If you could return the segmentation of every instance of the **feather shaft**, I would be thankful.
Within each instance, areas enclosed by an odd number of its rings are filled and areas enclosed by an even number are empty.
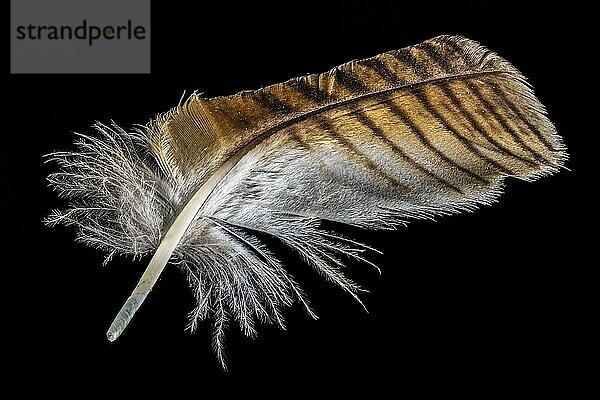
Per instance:
[[[193,195],[176,218],[161,241],[148,266],[134,289],[114,319],[106,335],[109,341],[113,342],[121,335],[145,300],[160,276],[174,251],[198,212],[217,185],[246,153],[250,150],[251,146],[246,147],[228,159]]]

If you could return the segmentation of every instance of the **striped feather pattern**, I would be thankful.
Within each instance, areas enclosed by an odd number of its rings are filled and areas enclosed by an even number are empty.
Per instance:
[[[241,92],[232,96],[204,99],[194,94],[186,103],[162,117],[158,130],[162,129],[175,149],[173,153],[180,155],[184,170],[198,169],[205,171],[209,163],[214,169],[222,160],[257,138],[268,135],[290,124],[296,124],[318,113],[323,117],[360,108],[374,109],[376,103],[386,102],[395,119],[409,118],[408,125],[420,132],[419,123],[429,129],[429,122],[436,120],[436,125],[443,125],[443,131],[452,132],[469,150],[479,152],[470,146],[491,148],[476,156],[485,159],[492,153],[490,163],[503,174],[525,176],[522,163],[529,164],[529,171],[535,171],[534,165],[558,166],[564,148],[554,133],[554,129],[544,115],[543,108],[535,98],[518,71],[503,59],[472,41],[458,37],[441,36],[411,47],[385,53],[369,59],[350,62],[322,74],[312,74],[258,90]],[[410,108],[418,107],[427,111],[403,114],[402,106]],[[497,162],[502,155],[512,169]],[[454,118],[459,113],[465,116],[459,122]],[[522,139],[523,135],[535,135],[526,141]],[[372,114],[376,119],[380,114]]]
[[[362,254],[369,247],[322,228],[319,221],[325,219],[371,229],[390,229],[411,220],[470,210],[497,200],[505,177],[532,180],[559,170],[567,158],[565,147],[525,79],[511,64],[473,41],[460,37],[440,36],[417,45],[344,64],[322,74],[312,74],[267,87],[230,96],[205,99],[196,94],[172,110],[159,116],[144,128],[129,133],[119,127],[98,126],[99,137],[82,136],[77,151],[53,154],[62,169],[49,177],[51,184],[72,203],[64,210],[55,210],[47,222],[76,226],[80,240],[110,252],[140,255],[155,252],[149,266],[108,332],[109,340],[118,338],[170,259],[185,270],[198,304],[190,316],[190,329],[209,316],[214,319],[214,348],[224,367],[224,329],[234,320],[248,336],[256,335],[255,320],[284,326],[283,309],[298,300],[311,316],[315,315],[298,284],[256,233],[268,233],[292,248],[318,273],[359,300],[360,287],[343,274],[342,256],[367,261]]]

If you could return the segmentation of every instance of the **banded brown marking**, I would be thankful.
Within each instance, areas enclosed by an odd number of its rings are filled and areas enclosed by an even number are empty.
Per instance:
[[[258,103],[262,107],[266,108],[271,111],[276,112],[288,112],[292,111],[289,105],[282,100],[277,96],[265,90],[260,90],[255,92],[253,97],[254,101]]]
[[[305,79],[300,79],[295,81],[291,86],[295,90],[306,97],[311,101],[314,101],[318,103],[323,103],[330,99],[330,96],[324,93],[317,88],[313,86]]]
[[[408,67],[411,71],[418,79],[423,79],[427,77],[422,73],[425,69],[419,60],[418,61],[408,48],[404,48],[391,53],[394,58],[402,65]]]
[[[395,155],[401,158],[414,169],[418,171],[423,175],[427,176],[431,180],[435,181],[443,186],[447,187],[459,194],[464,195],[463,191],[459,188],[433,172],[429,170],[405,153],[403,149],[394,142],[388,138],[384,131],[380,128],[362,111],[358,111],[355,115],[357,120],[367,127],[373,134],[377,138],[384,142],[388,147],[392,149]]]
[[[539,133],[539,129],[534,126],[529,120],[509,98],[499,88],[497,83],[495,83],[490,85],[491,90],[495,93],[495,95],[503,101],[508,109],[520,120],[524,123],[527,127],[540,141],[548,150],[552,151],[556,151],[553,144],[548,141],[549,140]]]
[[[439,158],[457,170],[468,176],[477,180],[481,180],[481,177],[475,174],[471,171],[465,168],[452,159],[432,144],[424,130],[413,120],[408,113],[403,110],[396,104],[392,101],[386,103],[389,110],[401,120],[417,138],[422,145]]]
[[[386,171],[376,164],[359,150],[354,143],[339,133],[335,127],[331,123],[326,117],[320,117],[318,120],[319,127],[331,135],[337,142],[341,144],[340,148],[343,149],[350,159],[360,164],[372,174],[385,182],[390,186],[403,192],[412,192],[415,190],[410,188],[397,179],[389,175]]]
[[[366,93],[370,89],[362,82],[357,78],[340,69],[335,69],[335,80],[351,94],[360,93]]]
[[[453,125],[445,115],[434,106],[424,90],[419,89],[415,92],[418,100],[426,110],[430,113],[442,124],[443,128],[451,134],[469,151],[477,157],[483,159],[487,163],[493,166],[496,170],[505,174],[513,174],[510,170],[500,164],[485,154],[483,152],[473,145],[471,141],[460,133],[460,129],[455,129]],[[491,182],[477,174],[475,174],[479,180],[486,184],[490,184]]]
[[[538,161],[544,164],[548,164],[549,162],[546,158],[526,143],[523,140],[519,134],[506,120],[500,113],[498,113],[494,104],[490,103],[481,92],[479,86],[471,80],[467,80],[465,83],[469,89],[471,94],[479,101],[491,116],[510,136],[519,147],[526,152],[531,154]]]
[[[422,52],[431,60],[438,66],[443,73],[453,73],[454,69],[453,65],[448,61],[448,57],[444,54],[442,54],[438,48],[434,44],[430,42],[425,42],[417,47]]]
[[[456,96],[454,92],[445,85],[441,84],[436,85],[442,90],[444,94],[461,113],[469,123],[473,129],[481,134],[483,138],[505,155],[518,160],[531,166],[537,167],[537,164],[526,158],[525,158],[518,154],[514,153],[501,143],[496,140],[480,123],[480,122],[471,115],[471,111],[467,109],[460,99]]]
[[[361,65],[368,68],[374,72],[378,76],[388,83],[391,84],[398,84],[398,76],[389,68],[387,64],[380,59],[376,58],[372,59],[368,60],[368,62],[361,63]]]
[[[535,135],[535,133],[530,131],[525,123],[517,116],[513,114],[505,98],[506,95],[500,91],[494,91],[491,84],[486,81],[472,81],[468,80],[463,83],[480,102],[486,110],[493,111],[493,118],[494,122],[510,135],[513,140],[521,147],[521,135],[528,136]],[[533,152],[533,149],[525,148],[526,151]]]
[[[252,141],[255,142],[270,135],[277,131],[316,116],[322,115],[328,111],[338,108],[347,107],[364,102],[376,97],[384,97],[405,89],[408,90],[427,84],[431,85],[436,84],[449,84],[460,77],[452,76],[451,77],[435,78],[425,80],[420,82],[387,88],[377,92],[360,94],[356,96],[345,99],[340,99],[333,95],[327,96],[331,101],[318,107],[311,107],[306,104],[307,100],[304,96],[310,96],[307,94],[304,95],[296,89],[295,83],[288,84],[285,89],[290,88],[295,90],[289,92],[288,99],[293,104],[293,108],[302,107],[308,111],[291,116],[275,125],[270,126],[263,130],[259,130],[257,137]],[[489,75],[497,72],[483,71],[469,73],[471,77]],[[385,102],[385,99],[380,102]]]
[[[298,135],[293,127],[291,127],[287,129],[291,132],[288,132],[288,137],[294,142],[300,145],[303,149],[307,150],[311,149],[309,145]]]

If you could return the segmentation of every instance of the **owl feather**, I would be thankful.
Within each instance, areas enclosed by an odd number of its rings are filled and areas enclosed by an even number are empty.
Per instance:
[[[506,177],[530,181],[560,170],[567,158],[565,146],[524,77],[504,59],[470,39],[442,35],[413,46],[346,63],[321,74],[312,74],[255,90],[224,97],[204,98],[196,93],[147,124],[126,130],[114,124],[96,124],[94,135],[78,135],[74,151],[56,152],[48,157],[60,167],[47,178],[60,197],[69,201],[65,208],[52,211],[46,223],[74,226],[79,241],[107,252],[107,261],[116,253],[141,257],[154,254],[145,272],[106,333],[111,342],[120,335],[151,290],[167,263],[179,266],[185,273],[197,303],[188,320],[192,332],[204,319],[213,319],[213,346],[222,366],[226,366],[224,348],[226,327],[237,323],[245,335],[256,336],[256,322],[275,324],[284,329],[284,310],[298,301],[311,317],[317,318],[300,286],[274,252],[263,242],[264,234],[277,239],[297,253],[311,268],[358,300],[362,289],[342,272],[348,257],[368,262],[363,254],[369,247],[321,226],[324,220],[375,230],[392,229],[411,220],[470,211],[497,200]]]

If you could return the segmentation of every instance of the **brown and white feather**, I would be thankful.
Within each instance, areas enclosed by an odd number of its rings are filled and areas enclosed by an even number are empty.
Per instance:
[[[462,37],[440,36],[416,45],[366,59],[349,62],[324,73],[309,75],[253,91],[246,91],[230,96],[205,99],[195,93],[186,101],[142,127],[128,132],[116,126],[97,125],[99,136],[82,136],[76,144],[78,151],[56,153],[51,156],[62,168],[48,179],[61,196],[72,201],[66,209],[53,211],[47,222],[76,226],[81,240],[107,251],[139,256],[156,251],[174,225],[182,234],[167,258],[184,268],[198,303],[190,318],[191,329],[208,316],[215,320],[214,346],[224,366],[223,329],[235,320],[247,336],[256,335],[255,320],[284,325],[283,310],[298,299],[314,317],[302,289],[255,232],[270,234],[295,250],[316,271],[357,298],[361,288],[344,275],[341,255],[361,259],[365,246],[321,228],[320,220],[329,220],[370,229],[389,229],[415,219],[472,210],[481,204],[490,204],[499,197],[505,177],[533,180],[560,170],[567,158],[565,146],[524,77],[504,59],[475,42]],[[193,212],[188,224],[178,226],[183,209]]]

